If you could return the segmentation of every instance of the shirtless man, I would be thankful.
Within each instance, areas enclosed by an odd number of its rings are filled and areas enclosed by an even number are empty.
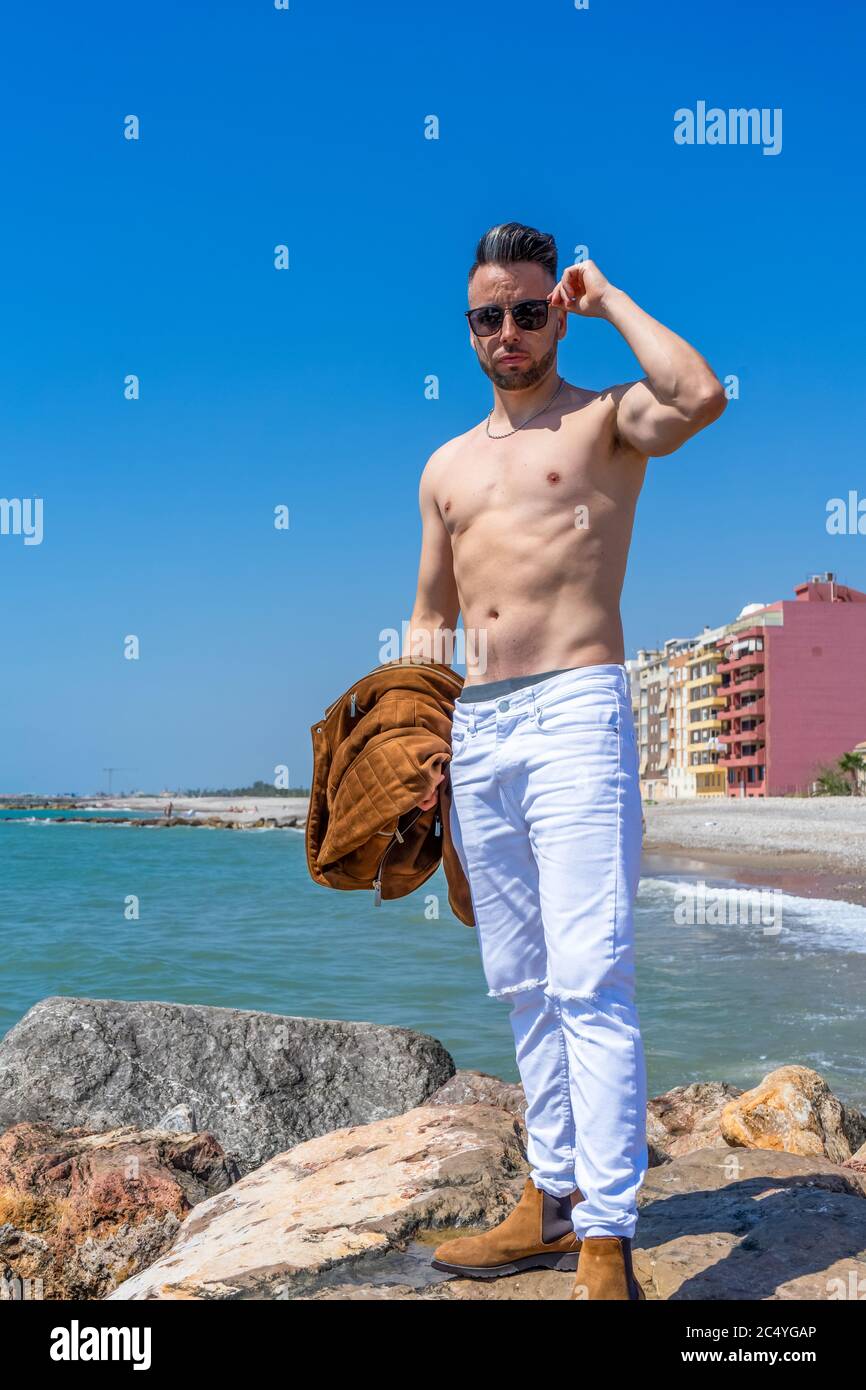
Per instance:
[[[469,279],[469,340],[494,391],[488,418],[434,451],[424,468],[419,491],[422,537],[417,593],[403,652],[449,662],[460,612],[466,635],[466,679],[453,713],[450,826],[470,887],[489,995],[507,1000],[526,1099],[527,1154],[532,1167],[519,1203],[502,1223],[480,1236],[448,1241],[434,1252],[435,1267],[461,1275],[492,1277],[538,1266],[578,1270],[571,1298],[643,1298],[631,1264],[637,1193],[647,1168],[645,1063],[634,996],[633,905],[639,874],[641,823],[637,749],[619,606],[636,506],[649,457],[670,454],[725,410],[726,392],[702,355],[643,311],[590,260],[570,266],[558,280],[554,238],[515,222],[494,227],[480,239]],[[564,382],[557,371],[557,351],[571,315],[606,319],[622,334],[643,368],[644,378],[596,392]]]

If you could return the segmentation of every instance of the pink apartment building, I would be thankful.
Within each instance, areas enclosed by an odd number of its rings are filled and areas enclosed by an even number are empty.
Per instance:
[[[717,693],[727,698],[718,715],[721,722],[719,767],[724,768],[728,796],[768,796],[808,792],[819,770],[866,739],[866,594],[841,584],[829,573],[796,586],[794,599],[778,601],[740,618],[717,643],[723,654],[716,669],[722,678]]]

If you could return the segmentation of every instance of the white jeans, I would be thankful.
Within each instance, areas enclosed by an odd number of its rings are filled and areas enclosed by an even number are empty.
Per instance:
[[[647,1168],[645,1062],[634,990],[633,906],[639,875],[642,829],[637,748],[627,673],[623,664],[577,667],[494,699],[455,703],[452,726],[451,823],[455,846],[469,882],[488,994],[509,1002],[518,1065],[526,1097],[527,1153],[535,1185],[558,1197],[579,1188],[586,1198],[571,1209],[577,1236],[633,1236],[637,1219],[636,1197]]]

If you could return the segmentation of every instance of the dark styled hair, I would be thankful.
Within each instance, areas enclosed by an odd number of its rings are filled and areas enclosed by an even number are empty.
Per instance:
[[[509,222],[491,227],[479,240],[476,250],[475,260],[469,271],[469,286],[477,269],[484,264],[505,264],[517,262],[537,262],[547,269],[555,281],[557,277],[557,248],[553,235],[541,232],[536,229],[517,222]]]

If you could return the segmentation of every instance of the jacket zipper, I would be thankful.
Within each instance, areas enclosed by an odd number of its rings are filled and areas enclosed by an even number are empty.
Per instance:
[[[377,907],[381,905],[382,895],[382,873],[385,860],[396,842],[403,843],[406,835],[397,826],[394,834],[379,863],[376,876],[372,882],[375,893],[374,903]],[[408,831],[423,812],[419,810],[413,819],[403,830]]]
[[[326,719],[332,710],[348,696],[353,696],[355,687],[364,680],[384,669],[383,665],[379,665],[357,681],[353,682],[353,686],[348,688],[341,696],[336,698],[326,709],[321,719]],[[437,668],[454,682],[456,686],[462,687],[463,681],[458,674],[441,665]],[[431,664],[426,662],[414,663],[422,668]],[[413,663],[405,663],[409,665]]]

